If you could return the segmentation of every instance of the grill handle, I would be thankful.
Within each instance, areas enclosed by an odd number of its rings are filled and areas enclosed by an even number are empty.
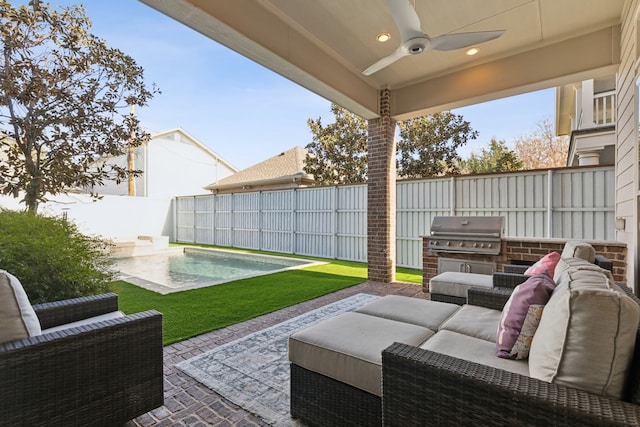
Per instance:
[[[452,253],[464,254],[483,255],[498,255],[500,251],[494,251],[488,250],[484,251],[472,250],[450,249],[431,249],[432,252],[438,254],[445,253],[443,254]]]
[[[431,231],[432,236],[442,237],[446,238],[447,237],[457,237],[480,238],[485,237],[494,238],[500,238],[500,233],[480,233],[458,232],[443,232]]]

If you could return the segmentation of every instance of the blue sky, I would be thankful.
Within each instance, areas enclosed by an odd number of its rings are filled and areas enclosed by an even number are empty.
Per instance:
[[[64,0],[49,0],[54,5],[84,4],[93,25],[93,33],[106,40],[109,46],[118,48],[135,59],[145,69],[145,81],[156,84],[162,92],[152,99],[147,107],[136,109],[144,127],[155,133],[180,126],[240,170],[299,145],[303,147],[313,140],[306,119],[322,117],[324,124],[333,120],[328,101],[278,75],[135,0],[88,0],[83,2]],[[553,117],[554,89],[542,91],[454,110],[458,114],[462,114],[479,133],[479,137],[459,152],[464,157],[485,147],[493,137],[511,143],[516,137],[533,132],[540,120]],[[26,0],[13,3],[24,4]]]

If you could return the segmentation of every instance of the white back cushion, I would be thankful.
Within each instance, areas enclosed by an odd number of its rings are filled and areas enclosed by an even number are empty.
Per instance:
[[[569,268],[562,273],[561,279],[544,309],[541,320],[532,342],[529,357],[529,368],[531,377],[580,389],[596,394],[621,399],[634,350],[636,334],[640,320],[640,307],[616,286],[611,283],[606,275],[591,269],[583,270]]]
[[[571,257],[580,258],[588,261],[592,264],[595,260],[595,250],[589,243],[575,240],[571,240],[566,242],[562,252],[561,256],[567,258]]]
[[[41,327],[38,319],[22,286],[17,278],[4,270],[0,270],[0,343],[21,339],[41,334]]]

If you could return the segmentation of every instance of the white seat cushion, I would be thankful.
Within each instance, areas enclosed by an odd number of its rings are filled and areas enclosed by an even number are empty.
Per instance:
[[[446,330],[481,339],[494,343],[496,339],[496,334],[498,327],[501,314],[501,311],[486,308],[478,306],[469,305],[465,305],[449,319],[441,325],[440,330]]]
[[[474,287],[493,288],[493,277],[489,275],[473,273],[453,272],[443,272],[430,279],[429,284],[429,292],[431,293],[466,298],[468,289]]]
[[[389,295],[367,304],[360,308],[355,310],[356,312],[393,320],[399,321],[425,327],[434,331],[437,331],[440,325],[460,309],[460,305],[433,301],[403,296]]]
[[[17,278],[4,270],[0,270],[0,343],[21,339],[41,334],[41,327],[37,317],[22,286]]]
[[[289,338],[289,360],[299,366],[356,387],[381,397],[381,386],[382,368],[381,363],[382,351],[395,342],[418,346],[435,333],[429,329],[405,323],[359,313],[347,312],[293,334]]]
[[[441,330],[419,347],[421,348],[465,360],[523,375],[528,376],[529,374],[527,360],[503,359],[495,356],[495,342],[491,342],[481,339],[446,330]]]

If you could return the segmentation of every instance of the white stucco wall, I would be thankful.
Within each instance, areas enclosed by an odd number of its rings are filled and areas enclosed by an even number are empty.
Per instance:
[[[210,156],[178,132],[163,138],[155,139],[150,142],[147,151],[148,156],[146,177],[147,183],[147,196],[156,197],[205,194],[209,192],[203,187],[217,180],[231,175],[233,172],[214,158]]]
[[[93,235],[99,235],[106,238],[115,238],[142,235],[167,235],[173,242],[174,227],[173,198],[146,198],[122,196],[105,196],[99,200],[92,200],[89,196],[80,194],[53,196],[50,202],[43,204],[39,207],[39,213],[58,216],[66,212],[67,218],[77,224],[82,233]],[[24,210],[24,204],[19,204],[20,199],[4,196],[0,196],[0,207],[7,209]]]
[[[230,176],[234,171],[216,157],[207,152],[195,141],[180,131],[176,131],[155,137],[144,146],[137,149],[135,155],[135,168],[144,171],[143,175],[136,178],[136,196],[147,197],[171,197],[175,196],[205,194],[209,192],[202,187],[225,177]],[[117,184],[112,180],[95,189],[99,194],[120,195],[128,195],[128,185],[127,181]],[[126,168],[127,162],[126,156],[121,156],[108,161]]]

